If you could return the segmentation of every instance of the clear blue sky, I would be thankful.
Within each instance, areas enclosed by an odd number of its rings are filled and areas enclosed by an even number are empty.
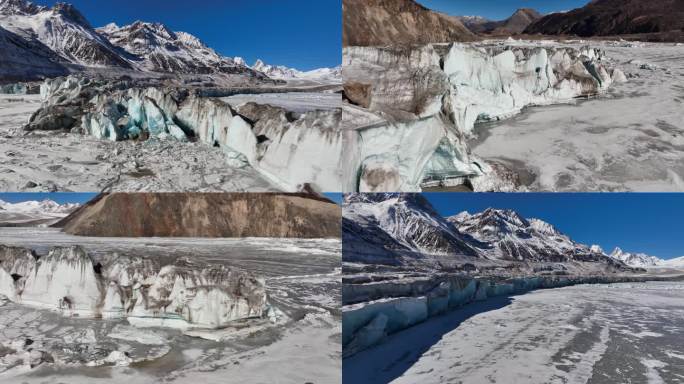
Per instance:
[[[455,16],[481,16],[493,20],[502,20],[511,16],[517,9],[524,8],[532,8],[543,14],[561,11],[565,11],[582,7],[587,4],[590,0],[478,0],[416,0],[421,4],[428,8]]]
[[[333,67],[341,64],[341,0],[127,0],[61,0],[72,4],[81,11],[95,28],[115,21],[120,27],[138,20],[164,23],[173,30],[191,33],[225,56],[243,56],[251,65],[258,57],[267,63],[282,65],[307,70],[323,67]],[[35,4],[52,5],[58,0],[33,0]]]
[[[545,194],[529,193],[512,194],[454,193],[424,193],[428,199],[443,216],[451,216],[466,210],[472,213],[480,212],[490,207],[501,209],[513,209],[526,218],[539,218],[552,224],[558,229],[575,240],[588,245],[597,244],[603,247],[606,252],[611,252],[616,245],[629,252],[641,252],[666,259],[684,256],[684,193],[674,194],[607,193],[601,194],[565,193],[549,193]]]
[[[83,204],[96,196],[96,193],[61,193],[57,192],[55,193],[0,193],[0,200],[12,203],[27,201],[41,201],[47,199],[52,200],[60,204],[69,203],[79,203]]]

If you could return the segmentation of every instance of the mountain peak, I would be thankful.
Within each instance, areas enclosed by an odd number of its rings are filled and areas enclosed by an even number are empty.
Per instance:
[[[31,15],[36,14],[47,9],[47,8],[42,6],[38,6],[28,1],[24,0],[0,0],[0,13],[5,14],[27,15]]]
[[[87,20],[81,13],[81,12],[72,5],[71,4],[59,2],[54,5],[52,9],[53,13],[60,15],[78,24],[92,28],[90,24]]]

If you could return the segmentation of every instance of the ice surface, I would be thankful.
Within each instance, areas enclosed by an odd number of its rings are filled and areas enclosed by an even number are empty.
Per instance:
[[[678,316],[684,308],[681,299],[683,285],[679,283],[634,283],[599,286],[587,285],[533,292],[493,305],[485,305],[467,314],[457,312],[434,319],[391,337],[381,346],[363,352],[344,362],[345,383],[444,383],[459,380],[470,383],[509,382],[543,382],[547,383],[582,382],[659,382],[676,383],[684,378],[682,366],[682,326]]]
[[[532,108],[513,119],[481,126],[475,129],[480,138],[472,145],[473,153],[487,160],[506,164],[519,173],[533,175],[528,183],[531,190],[561,191],[684,191],[684,129],[682,125],[684,94],[684,67],[680,58],[684,53],[684,47],[671,44],[646,43],[628,46],[609,42],[592,42],[593,46],[601,48],[630,78],[627,83],[614,84],[604,96],[567,105]],[[642,62],[657,64],[658,69],[642,68]],[[559,45],[579,47],[582,42]]]

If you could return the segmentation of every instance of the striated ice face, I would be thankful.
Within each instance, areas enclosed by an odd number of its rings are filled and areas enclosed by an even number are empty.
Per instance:
[[[226,266],[211,266],[182,259],[177,260],[174,264],[161,267],[150,259],[126,257],[114,254],[94,259],[80,246],[52,248],[46,256],[38,257],[28,249],[1,246],[0,251],[0,294],[17,303],[53,310],[68,316],[115,318],[125,318],[132,322],[139,318],[147,325],[172,326],[182,328],[219,328],[238,320],[261,317],[266,313],[267,303],[264,281],[246,272]]]
[[[349,47],[344,49],[344,69],[347,93],[352,105],[345,106],[343,119],[359,138],[350,142],[354,171],[348,174],[355,179],[346,181],[353,191],[370,192],[395,191],[415,191],[427,186],[448,186],[469,183],[476,190],[508,190],[516,188],[518,183],[502,170],[496,169],[471,154],[465,139],[472,137],[475,123],[504,119],[519,113],[526,106],[566,102],[577,97],[601,93],[615,82],[627,80],[621,70],[607,68],[601,51],[587,47],[580,49],[453,44],[449,45],[430,45],[404,50],[367,47]],[[359,109],[374,114],[376,119],[361,118]]]

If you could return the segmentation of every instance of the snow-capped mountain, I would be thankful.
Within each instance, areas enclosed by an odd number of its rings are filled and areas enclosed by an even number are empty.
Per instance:
[[[343,207],[343,248],[348,251],[347,255],[354,259],[359,254],[383,255],[390,259],[390,255],[384,254],[397,251],[436,255],[459,255],[476,257],[477,253],[463,238],[456,228],[439,215],[425,198],[419,194],[354,194],[345,196]],[[354,261],[347,257],[344,261]]]
[[[662,259],[642,253],[634,253],[624,252],[620,247],[616,247],[610,255],[610,257],[621,261],[628,265],[636,267],[649,267],[660,266],[665,262]]]
[[[11,203],[0,200],[0,209],[5,212],[27,213],[28,214],[60,215],[65,216],[69,214],[81,206],[79,203],[70,203],[60,204],[50,199],[46,199],[41,201],[27,201],[16,203]]]
[[[412,259],[431,263],[438,262],[445,266],[449,259],[494,260],[536,262],[573,263],[580,262],[599,263],[606,267],[625,268],[624,264],[609,257],[599,249],[576,242],[550,224],[539,219],[525,218],[511,210],[488,209],[475,215],[466,212],[447,218],[442,217],[421,194],[393,194],[352,194],[346,196],[343,206],[343,257],[346,262],[400,264],[404,262],[408,253],[413,253]]]
[[[237,62],[231,58],[222,56],[206,45],[198,38],[186,32],[174,32],[163,24],[138,21],[132,24],[120,27],[112,23],[96,30],[102,35],[106,37],[112,44],[131,55],[130,60],[140,69],[146,71],[189,74],[234,73],[246,73],[252,71],[243,63]]]
[[[606,258],[604,254],[583,244],[578,243],[559,231],[552,225],[541,220],[532,218],[528,219],[511,210],[490,209],[480,213],[472,214],[465,212],[447,219],[457,227],[461,233],[467,234],[482,244],[478,247],[482,255],[488,259],[555,262],[578,261],[595,261]]]
[[[202,75],[220,74],[244,76],[251,79],[263,80],[274,79],[300,79],[316,81],[341,81],[341,69],[326,69],[304,72],[277,66],[260,65],[261,70],[249,67],[242,59],[223,56],[189,33],[174,31],[162,24],[138,21],[122,27],[112,23],[95,30],[83,15],[71,4],[57,3],[53,7],[37,6],[26,0],[0,0],[0,78],[12,80],[32,80],[69,74],[82,71],[89,68],[111,68],[144,72]]]
[[[302,71],[284,66],[277,66],[266,64],[261,60],[257,60],[251,68],[265,74],[270,78],[284,80],[308,80],[322,82],[342,82],[342,75],[341,66],[333,68],[322,68],[309,71]],[[241,62],[244,63],[243,58],[235,58]]]
[[[73,5],[58,3],[51,8],[35,5],[24,0],[0,0],[0,27],[14,34],[23,40],[29,47],[48,48],[65,63],[87,66],[101,66],[127,68],[131,68],[131,64],[123,57],[121,52],[106,39],[94,30],[82,14]],[[54,60],[57,65],[60,60]]]
[[[27,226],[37,226],[50,225],[73,212],[80,207],[80,204],[72,203],[59,204],[52,200],[47,199],[40,201],[27,201],[16,203],[11,203],[0,200],[0,225],[7,225],[14,226],[18,225]]]

